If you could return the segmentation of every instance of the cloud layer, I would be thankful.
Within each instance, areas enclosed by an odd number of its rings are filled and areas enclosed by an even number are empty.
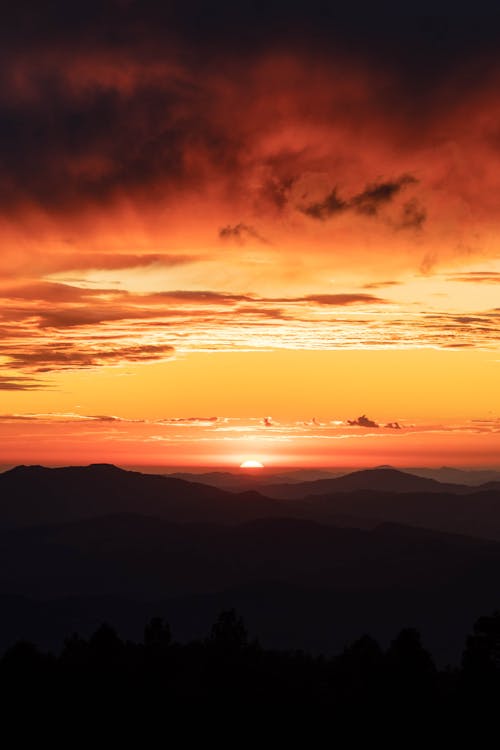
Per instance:
[[[257,421],[251,425],[190,414],[213,414],[211,397],[171,417],[129,422],[112,415],[113,384],[99,384],[130,369],[139,382],[136,399],[153,386],[146,374],[202,353],[305,351],[303,372],[323,350],[431,351],[466,350],[476,357],[499,350],[500,215],[499,129],[500,27],[497,7],[486,3],[489,16],[445,2],[442,16],[430,2],[408,7],[392,2],[382,8],[366,2],[350,8],[322,2],[215,3],[148,0],[55,0],[48,4],[23,0],[4,9],[0,31],[0,383],[7,413],[25,415],[7,424],[20,430],[46,423],[25,414],[76,414],[81,394],[96,388],[78,425],[108,438],[139,434],[152,446],[199,437],[200,441],[257,435],[285,444],[291,435],[300,436],[302,447],[330,441],[403,445],[412,431],[403,411],[359,398],[340,419],[305,416],[301,424],[265,416],[276,404],[252,401],[252,388],[231,383],[241,412]],[[337,367],[330,375],[324,393],[351,393],[354,371]],[[469,415],[489,416],[474,409],[481,393],[466,395]],[[457,385],[453,414],[460,413],[465,394]],[[488,407],[495,416],[499,398],[491,392]],[[290,413],[300,391],[289,388]],[[387,383],[381,378],[373,388],[383,395]],[[400,381],[414,377],[408,366]]]
[[[172,357],[176,352],[284,349],[323,350],[327,349],[440,347],[445,348],[496,348],[499,339],[500,312],[496,309],[464,315],[447,312],[417,314],[385,299],[369,293],[315,294],[296,297],[264,297],[252,294],[216,292],[205,290],[175,290],[147,293],[135,293],[113,288],[84,287],[54,282],[33,282],[0,287],[2,348],[0,366],[5,372],[2,389],[36,389],[38,380],[27,377],[31,374],[161,361]],[[11,373],[21,375],[16,381]]]

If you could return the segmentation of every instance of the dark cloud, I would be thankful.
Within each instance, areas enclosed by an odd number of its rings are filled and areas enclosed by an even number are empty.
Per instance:
[[[199,260],[198,256],[167,254],[151,254],[93,253],[81,254],[74,253],[66,255],[46,258],[46,263],[51,272],[83,270],[117,270],[149,267],[153,266],[168,267],[193,263]]]
[[[347,424],[351,426],[357,426],[369,428],[377,428],[380,426],[376,422],[370,419],[365,415],[363,415],[354,420],[347,420]]]
[[[416,199],[412,199],[404,204],[399,218],[395,225],[397,229],[411,229],[420,230],[425,222],[427,217],[427,212],[419,203]]]
[[[456,273],[448,276],[448,280],[469,283],[484,283],[493,284],[500,283],[500,272],[480,271],[470,271],[472,272]]]
[[[140,58],[140,52],[131,48],[129,60],[125,61],[122,53],[108,54],[114,73],[98,70],[99,62],[92,59],[93,52],[90,47],[87,60],[75,61],[68,52],[53,50],[43,58],[47,64],[38,64],[25,49],[19,51],[21,58],[18,64],[28,69],[30,92],[11,84],[0,89],[0,192],[3,212],[23,207],[30,201],[49,213],[83,212],[90,207],[119,200],[123,196],[132,196],[138,204],[164,201],[178,194],[179,189],[196,189],[207,182],[213,174],[237,171],[239,146],[236,140],[213,115],[209,91],[173,76],[166,61],[164,75],[155,74]],[[136,66],[135,81],[120,81],[116,71],[120,65]],[[86,81],[81,69],[97,67],[92,80]],[[11,60],[9,71],[14,81],[19,76],[15,60]],[[48,63],[60,54],[60,66]]]
[[[52,46],[66,39],[69,46],[77,50],[84,45],[137,48],[144,57],[154,56],[166,41],[171,44],[176,40],[193,47],[192,54],[199,64],[210,64],[210,52],[218,63],[223,53],[237,53],[245,57],[268,48],[272,45],[329,52],[333,49],[350,50],[369,59],[376,57],[398,65],[406,74],[423,75],[434,71],[435,75],[459,59],[459,53],[468,58],[495,47],[498,37],[498,5],[491,0],[481,0],[473,5],[442,0],[438,4],[423,0],[418,5],[389,0],[376,7],[367,0],[362,0],[354,6],[317,0],[269,0],[264,4],[243,0],[237,3],[226,0],[210,5],[204,0],[186,2],[157,0],[75,0],[70,4],[62,0],[54,0],[42,6],[34,0],[21,0],[4,8],[0,38],[8,51],[28,38],[36,50],[42,39]]]
[[[82,369],[114,364],[150,362],[166,359],[174,354],[174,348],[169,345],[151,345],[102,348],[100,350],[91,345],[86,348],[84,339],[77,344],[45,345],[36,347],[30,346],[23,349],[14,349],[6,353],[9,367],[16,367],[41,373],[71,369]],[[31,390],[35,388],[26,387],[15,390]]]
[[[350,207],[348,201],[342,200],[339,196],[336,187],[326,197],[323,201],[316,202],[302,208],[302,212],[312,218],[320,220],[325,220],[344,211]]]
[[[44,389],[48,387],[48,384],[34,378],[28,378],[16,375],[16,376],[8,377],[0,376],[0,391],[35,391]]]
[[[97,289],[92,289],[69,285],[69,284],[46,282],[41,281],[33,283],[0,288],[0,298],[8,300],[43,301],[48,301],[59,304],[67,302],[74,303],[89,300],[98,296],[109,294],[116,294],[116,290],[103,288]]]
[[[242,319],[263,325],[267,322],[300,320],[302,315],[314,305],[337,307],[386,303],[382,298],[363,293],[310,295],[303,297],[264,297],[248,294],[235,294],[205,290],[172,290],[150,293],[133,293],[118,289],[81,287],[60,283],[39,282],[0,289],[0,301],[5,300],[0,312],[4,327],[0,329],[4,342],[4,353],[9,354],[9,340],[30,337],[35,341],[40,334],[47,335],[51,330],[70,333],[72,329],[87,328],[89,337],[96,343],[101,340],[109,344],[120,337],[120,330],[116,327],[107,333],[103,326],[134,321],[136,326],[152,327],[156,329],[176,325],[186,328],[203,322],[208,323],[222,322],[226,309],[230,309]],[[10,304],[19,301],[23,304]]]
[[[371,183],[361,192],[346,200],[339,197],[338,189],[334,188],[323,201],[313,203],[301,208],[302,212],[312,218],[323,221],[348,210],[352,210],[358,213],[368,216],[377,216],[380,207],[391,202],[402,189],[417,182],[416,178],[411,175],[403,175],[396,180]],[[412,203],[408,211],[408,221],[415,220],[417,208]],[[425,214],[421,221],[425,219]]]
[[[432,9],[389,3],[385,12],[365,2],[351,10],[331,2],[221,2],[209,6],[201,0],[187,3],[154,1],[74,0],[71,4],[56,0],[46,4],[23,0],[3,10],[0,42],[0,212],[9,217],[33,207],[49,214],[87,213],[96,206],[104,210],[109,203],[162,207],[185,197],[187,190],[202,196],[208,188],[237,197],[249,209],[263,203],[279,211],[290,205],[292,188],[303,172],[325,168],[318,156],[309,154],[307,140],[267,143],[289,117],[291,125],[316,123],[327,132],[333,125],[355,137],[363,122],[374,128],[373,141],[378,144],[381,130],[405,152],[412,139],[424,143],[439,112],[450,112],[491,68],[491,54],[497,55],[500,27],[469,11],[467,16],[450,4],[443,20]],[[332,189],[323,199],[301,208],[310,217],[323,220],[348,210],[374,217],[412,178],[404,176],[398,180],[376,181],[349,198]],[[324,69],[326,91],[331,80],[331,95],[308,99],[303,85],[284,76],[267,89],[269,75],[259,67],[264,59],[293,57],[306,70]],[[379,72],[381,84],[358,100],[358,82],[353,82],[354,99],[343,106],[343,94],[336,94],[336,80],[349,80],[351,71]],[[221,237],[238,242],[266,239],[249,224],[241,223],[220,228]],[[423,210],[410,202],[403,209],[399,228],[420,228],[425,220]],[[339,145],[325,171],[344,157],[344,143]],[[260,150],[254,146],[261,136],[266,147]],[[360,150],[366,145],[365,133],[361,133]],[[298,106],[287,101],[293,92]],[[256,82],[255,69],[262,71]]]
[[[401,425],[396,421],[388,423],[383,427],[390,429],[402,430],[400,429],[402,429]]]
[[[265,427],[272,427],[274,423],[272,417],[268,416],[263,418],[262,422]]]
[[[316,295],[311,295],[301,298],[297,298],[297,301],[313,302],[321,305],[344,306],[359,304],[385,304],[387,300],[368,294],[320,294]]]
[[[107,306],[95,306],[91,305],[77,308],[65,308],[35,311],[26,310],[25,317],[37,316],[40,328],[66,329],[100,325],[100,324],[130,320],[139,320],[145,318],[159,318],[157,310],[133,308],[111,303]],[[171,310],[170,315],[174,314]]]
[[[392,280],[375,282],[368,283],[363,285],[363,288],[372,290],[373,289],[385,288],[387,287],[400,285],[401,283],[400,281]]]
[[[417,181],[412,175],[402,175],[399,179],[392,181],[380,182],[376,182],[367,186],[363,192],[352,197],[348,205],[360,213],[372,216],[376,215],[381,206],[392,201],[395,196],[406,186],[417,183]]]
[[[253,226],[243,223],[239,223],[235,225],[227,225],[219,229],[219,238],[225,240],[231,240],[236,242],[239,244],[244,244],[249,239],[253,239],[263,244],[267,244],[267,240],[259,234],[257,230]]]
[[[273,175],[263,183],[260,193],[260,198],[264,204],[270,204],[275,207],[278,211],[282,211],[287,205],[289,201],[292,188],[298,178],[292,177],[282,178],[277,175]]]

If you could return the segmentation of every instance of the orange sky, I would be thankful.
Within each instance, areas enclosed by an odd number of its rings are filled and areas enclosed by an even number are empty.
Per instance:
[[[0,464],[111,461],[125,465],[236,465],[250,457],[271,465],[429,465],[500,466],[500,236],[499,101],[500,66],[489,58],[475,71],[459,61],[422,80],[381,57],[273,43],[240,55],[234,49],[208,57],[202,67],[186,41],[148,47],[133,36],[127,45],[109,47],[100,40],[73,45],[63,35],[46,44],[13,47],[2,75],[0,207]]]

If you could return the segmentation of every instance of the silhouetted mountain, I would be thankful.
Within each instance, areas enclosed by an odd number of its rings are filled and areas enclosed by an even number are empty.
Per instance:
[[[210,472],[197,474],[186,472],[179,472],[165,475],[166,476],[184,481],[201,483],[206,485],[233,492],[239,492],[249,490],[254,490],[256,486],[272,480],[271,475],[254,475],[249,472],[241,474],[226,472]],[[280,477],[281,481],[286,480]]]
[[[114,514],[129,513],[159,518],[172,522],[238,523],[261,518],[284,517],[308,519],[339,526],[372,528],[385,521],[420,527],[495,539],[500,539],[500,491],[496,489],[485,491],[481,488],[447,485],[388,469],[356,472],[337,479],[290,485],[266,486],[266,492],[292,497],[288,499],[269,498],[251,490],[236,494],[205,485],[157,475],[149,475],[124,470],[108,465],[55,469],[36,467],[19,467],[0,475],[0,528],[59,523]],[[326,487],[328,494],[302,495],[313,486],[315,494]],[[419,486],[419,490],[411,492],[410,486]],[[370,489],[356,489],[367,484]]]
[[[350,492],[362,490],[367,490],[405,493],[424,492],[422,493],[452,492],[457,494],[471,492],[471,487],[454,484],[444,484],[432,479],[428,479],[390,468],[377,468],[366,470],[358,471],[336,478],[299,483],[292,485],[264,485],[259,488],[262,493],[270,497],[284,499],[302,498],[309,495],[320,495],[330,493]]]
[[[220,526],[212,524],[175,524],[148,517],[122,514],[68,524],[3,531],[0,535],[0,591],[28,596],[119,595],[145,598],[179,593],[215,591],[237,585],[263,581],[274,581],[339,589],[431,587],[462,579],[467,571],[481,567],[483,576],[500,575],[500,544],[385,524],[370,531],[335,527],[297,519],[272,519],[255,521],[236,526]]]
[[[375,491],[348,492],[318,496],[311,496],[304,501],[290,501],[296,503],[301,514],[306,517],[313,517],[324,522],[335,523],[335,519],[343,514],[348,514],[354,526],[364,522],[365,526],[374,526],[378,523],[385,521],[457,534],[462,534],[490,539],[500,540],[500,490],[484,491],[480,488],[469,488],[469,494],[429,493],[395,493]]]
[[[273,491],[273,485],[309,483],[305,490],[306,494],[316,494],[315,482],[349,476],[359,477],[357,481],[352,480],[355,489],[367,489],[372,482],[371,475],[368,482],[361,481],[359,475],[365,472],[382,471],[381,479],[384,481],[385,472],[393,472],[433,480],[445,485],[461,485],[465,487],[477,487],[492,482],[500,482],[500,471],[490,470],[467,470],[451,467],[429,468],[424,467],[397,469],[389,465],[385,465],[366,470],[339,469],[335,471],[305,469],[288,472],[259,471],[254,474],[247,472],[207,472],[201,473],[179,472],[164,475],[192,482],[198,482],[230,491],[238,492],[247,489],[254,489],[270,495]],[[288,497],[288,488],[276,490]],[[405,491],[399,484],[394,491]],[[390,488],[377,486],[376,489]],[[414,484],[412,492],[417,488]],[[299,491],[304,493],[304,487]]]
[[[241,521],[252,518],[280,514],[276,502],[255,494],[238,496],[200,483],[188,482],[159,475],[150,475],[120,469],[112,465],[99,464],[86,467],[70,467],[51,469],[38,466],[20,466],[0,474],[0,528],[68,521],[126,512],[153,516],[174,521]]]
[[[319,470],[300,470],[284,473],[275,473],[259,470],[254,473],[247,470],[243,472],[207,472],[198,474],[186,472],[178,472],[165,475],[166,476],[192,482],[198,482],[230,491],[240,492],[249,489],[259,489],[263,486],[288,483],[293,484],[309,481],[316,481],[320,479],[329,479],[339,476],[341,472],[330,472]]]
[[[409,473],[422,477],[431,478],[443,483],[453,483],[474,486],[479,486],[489,482],[500,482],[500,471],[490,470],[469,470],[443,466],[439,468],[408,468],[404,470]]]
[[[152,611],[168,617],[180,639],[198,636],[219,609],[235,605],[269,645],[331,651],[367,630],[385,640],[404,624],[411,623],[422,628],[433,650],[442,658],[458,658],[458,646],[477,611],[494,608],[498,600],[498,582],[500,574],[500,544],[387,524],[370,531],[327,527],[311,522],[286,519],[259,520],[234,527],[205,524],[171,524],[154,518],[120,515],[55,526],[3,531],[0,535],[0,601],[5,604],[0,625],[0,646],[7,646],[12,635],[35,639],[37,626],[48,643],[75,629],[87,632],[104,619],[111,619],[133,637],[136,625]]]
[[[482,492],[500,492],[500,481],[490,481],[492,482],[487,482],[483,484],[476,488],[478,490]]]

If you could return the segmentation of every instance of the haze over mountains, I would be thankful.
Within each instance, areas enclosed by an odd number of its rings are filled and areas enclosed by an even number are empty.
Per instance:
[[[52,644],[73,629],[85,631],[111,616],[126,635],[154,611],[167,617],[183,639],[204,632],[220,607],[237,606],[252,629],[272,645],[333,651],[367,630],[384,641],[405,624],[418,626],[439,660],[454,660],[476,613],[497,608],[500,573],[500,484],[491,482],[478,487],[440,482],[387,468],[355,472],[345,476],[298,483],[265,484],[260,491],[230,492],[198,482],[128,471],[107,465],[53,469],[21,466],[0,475],[0,598],[8,613],[0,625],[0,648],[21,635]]]
[[[275,485],[305,484],[310,483],[313,494],[317,494],[315,482],[322,480],[327,481],[351,475],[361,475],[373,469],[364,470],[340,469],[336,472],[324,470],[311,470],[307,469],[288,472],[275,472],[266,470],[232,472],[224,471],[200,472],[174,472],[165,475],[173,478],[198,482],[230,491],[239,492],[249,489],[265,489],[266,493],[271,496],[280,490],[274,489]],[[434,480],[442,484],[456,484],[476,487],[491,482],[500,482],[500,471],[490,470],[467,470],[450,467],[432,468],[406,468],[402,470],[389,466],[382,466],[375,469],[390,470],[407,475]]]

